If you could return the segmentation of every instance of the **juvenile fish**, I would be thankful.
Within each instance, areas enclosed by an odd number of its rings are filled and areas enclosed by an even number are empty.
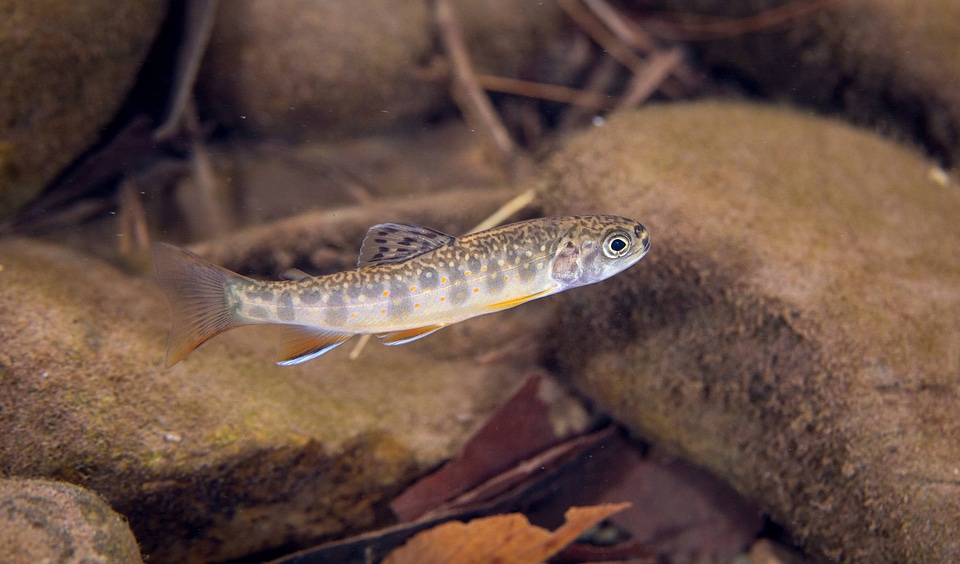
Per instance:
[[[285,281],[258,281],[221,268],[183,249],[159,242],[153,245],[154,268],[160,285],[171,304],[173,322],[168,345],[167,366],[172,366],[201,344],[227,330],[250,324],[279,324],[281,333],[280,365],[298,364],[319,356],[359,334],[377,334],[388,345],[399,345],[419,339],[441,328],[480,315],[499,311],[571,288],[598,282],[625,270],[641,259],[650,250],[649,232],[635,220],[606,215],[533,219],[457,238],[423,226],[398,223],[383,223],[370,228],[362,244],[357,269],[318,277],[304,275]]]

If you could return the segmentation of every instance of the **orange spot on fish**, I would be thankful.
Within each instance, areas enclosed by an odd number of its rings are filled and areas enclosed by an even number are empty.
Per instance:
[[[410,288],[409,288],[411,292],[415,291],[416,290],[416,286],[410,286]]]
[[[504,281],[508,281],[509,280],[509,276],[504,275],[506,276],[504,276]]]
[[[464,273],[465,276],[469,276],[471,275],[471,271],[470,270],[466,270]]]
[[[473,291],[474,293],[478,293],[479,292],[479,288],[474,288]]]
[[[388,313],[387,312],[387,310],[385,309],[381,309],[381,313],[384,314]]]
[[[351,313],[350,316],[351,318],[355,318],[357,317],[357,313]]]
[[[414,306],[415,308],[419,308],[421,304],[419,303],[414,303]]]
[[[487,268],[485,265],[482,265],[480,270],[484,272],[488,269]]]
[[[390,292],[386,290],[384,292],[383,290],[382,296],[385,297],[389,296]]]
[[[446,300],[446,298],[444,297],[440,297],[440,301],[442,302]]]
[[[445,283],[447,281],[447,277],[441,277],[440,281],[441,283]]]

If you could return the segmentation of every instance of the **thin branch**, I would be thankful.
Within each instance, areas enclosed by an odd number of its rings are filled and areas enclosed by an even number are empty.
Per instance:
[[[687,41],[705,41],[741,35],[771,29],[808,14],[838,5],[846,0],[797,0],[790,3],[743,18],[712,17],[695,14],[677,14],[669,18],[662,16],[644,19],[643,26],[650,34],[665,39]]]
[[[509,167],[516,153],[516,147],[498,116],[486,94],[481,87],[472,68],[463,35],[448,0],[434,0],[434,17],[441,40],[452,67],[454,81],[453,90],[454,99],[463,112],[466,119],[483,132],[494,148],[501,162]]]
[[[616,100],[608,95],[598,92],[592,92],[554,85],[491,75],[478,75],[477,78],[480,85],[487,90],[581,106],[601,110],[613,109],[616,104]]]
[[[655,41],[647,32],[635,25],[604,0],[581,0],[593,13],[619,40],[635,49],[644,53],[649,53],[658,49]]]
[[[160,141],[167,140],[175,136],[183,122],[184,114],[191,96],[198,72],[213,29],[218,4],[218,0],[188,0],[186,4],[184,40],[180,45],[176,64],[174,84],[171,92],[166,116],[162,124],[153,132],[153,139]]]
[[[644,67],[644,61],[626,45],[608,30],[606,26],[593,17],[577,0],[556,0],[558,4],[576,24],[613,57],[633,72],[639,72]]]
[[[667,51],[657,52],[650,56],[648,64],[641,72],[634,74],[626,93],[619,101],[616,110],[637,107],[645,101],[661,86],[663,82],[677,66],[683,62],[683,51],[679,48],[674,48]]]

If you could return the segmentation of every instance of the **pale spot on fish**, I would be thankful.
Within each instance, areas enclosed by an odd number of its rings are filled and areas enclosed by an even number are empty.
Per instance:
[[[506,262],[502,259],[500,259],[499,258],[498,263],[499,266],[503,266],[505,263]]]

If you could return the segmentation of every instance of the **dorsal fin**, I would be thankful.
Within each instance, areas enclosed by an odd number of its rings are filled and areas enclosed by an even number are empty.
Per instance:
[[[449,244],[455,241],[455,237],[430,228],[414,224],[398,223],[384,223],[370,227],[362,244],[357,267],[399,263]]]

